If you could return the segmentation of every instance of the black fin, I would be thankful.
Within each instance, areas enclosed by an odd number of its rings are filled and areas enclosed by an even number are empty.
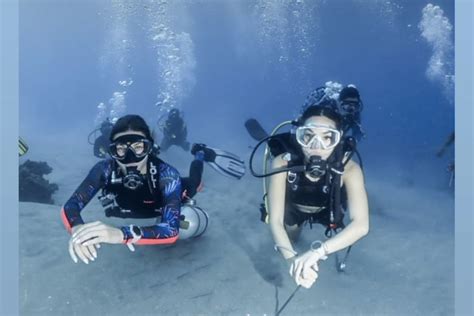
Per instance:
[[[256,119],[249,119],[245,122],[245,126],[247,130],[251,137],[257,141],[259,141],[269,136],[269,134],[267,133]]]

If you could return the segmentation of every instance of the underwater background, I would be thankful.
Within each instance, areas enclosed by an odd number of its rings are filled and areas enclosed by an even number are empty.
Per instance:
[[[21,0],[20,5],[20,133],[31,149],[19,162],[27,159],[45,161],[54,169],[47,177],[58,186],[53,206],[34,203],[20,203],[20,298],[22,314],[129,314],[134,312],[167,314],[272,314],[277,291],[282,303],[294,287],[278,254],[273,252],[268,226],[260,222],[261,181],[248,174],[240,181],[225,179],[206,167],[204,178],[205,190],[196,197],[211,216],[211,228],[201,240],[158,250],[140,249],[135,254],[114,246],[104,249],[104,256],[91,266],[73,265],[66,250],[68,237],[60,221],[59,210],[97,161],[86,138],[106,118],[114,119],[129,113],[142,115],[160,138],[157,122],[174,106],[184,111],[189,141],[205,143],[238,154],[247,162],[254,143],[244,128],[245,119],[257,118],[268,131],[283,121],[296,118],[309,93],[329,81],[357,85],[363,101],[362,126],[367,135],[358,146],[363,162],[371,219],[371,233],[353,247],[347,274],[339,275],[329,263],[312,289],[297,295],[284,311],[289,315],[309,314],[356,315],[448,315],[454,312],[454,196],[446,166],[454,159],[454,148],[450,148],[441,159],[435,155],[454,129],[454,1],[389,0],[273,0],[245,1],[189,0],[43,1]],[[174,146],[160,157],[185,173],[193,156]],[[309,227],[305,233],[306,246],[316,237]],[[41,235],[49,242],[42,246],[30,237]],[[115,290],[100,289],[94,296],[84,288],[99,289],[106,284]],[[92,221],[102,212],[85,208]],[[169,306],[171,301],[182,306],[177,310]]]

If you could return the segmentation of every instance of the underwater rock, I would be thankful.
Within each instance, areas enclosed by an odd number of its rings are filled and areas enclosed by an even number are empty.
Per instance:
[[[54,200],[52,198],[52,194],[58,190],[58,185],[54,183],[51,183],[43,176],[52,173],[52,168],[45,162],[41,162],[28,160],[19,166],[19,200],[25,202],[37,202],[41,203],[54,204]]]

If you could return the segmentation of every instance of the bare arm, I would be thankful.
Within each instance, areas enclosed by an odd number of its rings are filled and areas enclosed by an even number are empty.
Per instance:
[[[285,201],[286,185],[286,173],[282,172],[274,175],[269,178],[268,198],[269,216],[269,223],[273,238],[280,251],[286,260],[296,255],[295,254],[293,247],[284,226]],[[272,163],[272,169],[282,168],[287,166],[287,162],[282,159],[280,155],[275,158]]]
[[[352,161],[349,161],[343,176],[343,183],[345,184],[347,192],[349,212],[351,222],[339,233],[325,242],[325,249],[329,255],[330,254],[345,248],[353,244],[367,234],[369,230],[369,216],[367,194],[365,188],[363,175],[359,165]]]

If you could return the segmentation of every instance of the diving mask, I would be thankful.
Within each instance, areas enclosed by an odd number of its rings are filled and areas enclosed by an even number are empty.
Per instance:
[[[325,150],[334,148],[339,142],[341,138],[341,132],[333,127],[327,125],[313,124],[306,124],[308,125],[301,126],[296,129],[296,139],[299,144],[304,148],[317,149],[325,149]]]
[[[341,102],[341,109],[345,112],[349,114],[352,114],[363,111],[362,110],[362,103],[358,101],[346,100]]]
[[[144,157],[150,153],[152,149],[153,143],[149,140],[140,135],[133,134],[129,135],[124,135],[117,138],[114,142],[110,144],[109,148],[109,152],[112,157],[117,160],[124,164],[135,163],[140,162]]]

